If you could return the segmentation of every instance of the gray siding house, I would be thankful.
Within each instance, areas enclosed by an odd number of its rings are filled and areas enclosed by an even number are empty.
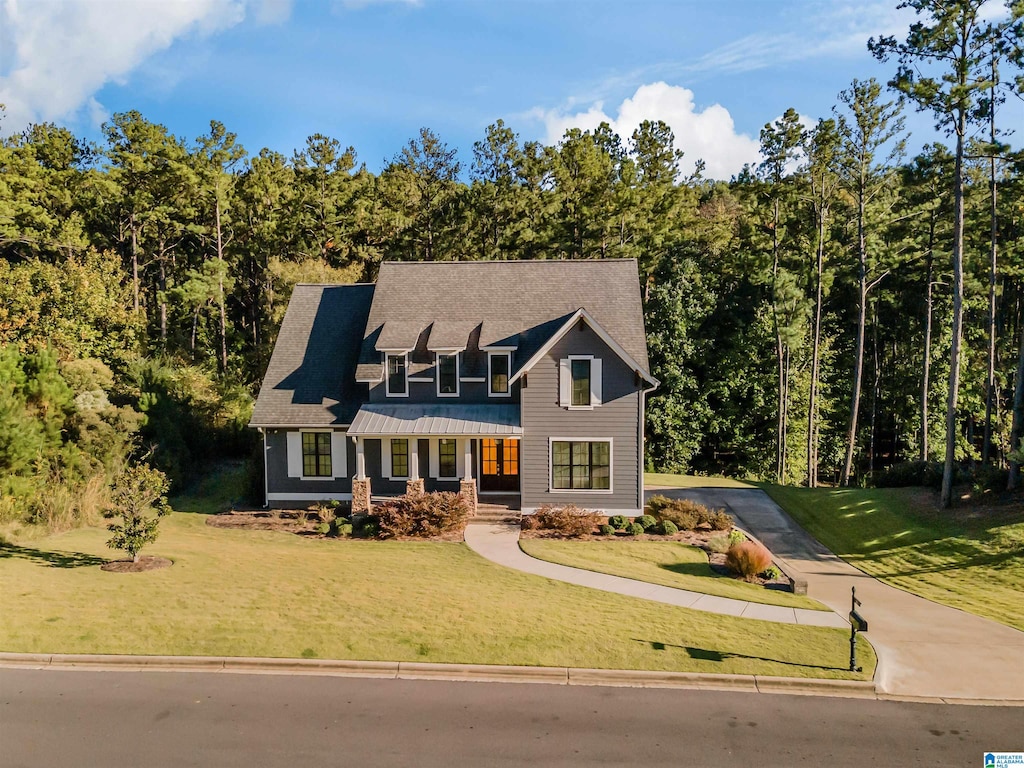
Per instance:
[[[355,512],[369,508],[372,499],[418,490],[451,490],[482,501],[490,498],[529,513],[546,504],[574,504],[611,513],[636,514],[643,508],[644,396],[658,385],[649,370],[637,267],[635,260],[590,260],[584,261],[384,262],[375,285],[297,285],[294,291],[249,425],[263,433],[267,505],[291,506],[329,499],[350,500]]]

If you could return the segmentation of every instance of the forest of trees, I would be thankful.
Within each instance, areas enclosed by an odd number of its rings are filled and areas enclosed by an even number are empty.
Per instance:
[[[425,127],[376,175],[359,163],[354,149],[317,133],[289,157],[266,148],[252,154],[218,121],[196,139],[177,137],[133,111],[112,116],[95,145],[54,124],[35,124],[0,141],[0,519],[22,516],[56,526],[91,517],[120,467],[146,457],[181,489],[220,458],[249,456],[255,441],[245,425],[293,284],[372,281],[382,260],[637,258],[654,373],[662,384],[648,406],[648,468],[757,477],[791,484],[867,483],[893,465],[913,461],[916,474],[944,476],[943,503],[957,478],[1014,486],[1024,415],[1024,154],[1012,146],[1022,116],[1021,3],[1004,22],[982,23],[979,0],[910,0],[919,20],[904,39],[870,40],[871,53],[892,66],[892,82],[852,80],[830,113],[808,127],[793,108],[760,131],[762,161],[727,182],[679,175],[681,153],[667,124],[646,121],[625,139],[604,125],[593,131],[569,130],[555,146],[522,140],[499,119],[465,159]],[[935,136],[913,157],[905,152],[904,114],[915,108],[934,117]]]

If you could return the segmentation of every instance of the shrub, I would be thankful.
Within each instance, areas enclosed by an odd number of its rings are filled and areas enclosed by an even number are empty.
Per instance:
[[[626,528],[628,521],[626,517],[622,515],[615,515],[608,518],[608,523],[614,530],[622,530]]]
[[[726,563],[729,568],[743,577],[748,581],[752,581],[760,573],[764,571],[772,565],[771,554],[766,548],[759,544],[749,541],[734,545],[726,552]]]
[[[399,536],[430,537],[458,529],[468,518],[469,508],[465,498],[453,492],[407,494],[377,506],[375,513],[378,525],[378,530],[380,538],[391,538]]]
[[[611,536],[615,534],[616,529],[608,524],[603,524],[599,526],[600,534],[604,536]]]
[[[712,512],[705,506],[688,499],[672,499],[662,496],[655,496],[650,499],[648,506],[650,513],[660,520],[668,520],[672,522],[681,530],[694,530],[702,525],[707,524]]]
[[[329,535],[331,531],[331,523],[321,521],[317,524],[316,529],[319,534],[324,535]]]
[[[337,509],[339,505],[339,500],[326,500],[317,504],[315,509],[318,519],[323,523],[329,524],[333,522],[337,515]]]
[[[711,538],[707,541],[707,548],[712,552],[721,554],[726,553],[733,544],[732,544],[727,536],[723,535],[719,535]]]
[[[937,462],[923,461],[919,460],[897,463],[883,471],[875,473],[871,479],[874,486],[881,488],[887,488],[919,486],[937,488],[941,485],[943,466]]]
[[[109,515],[120,517],[121,522],[108,524],[108,529],[113,535],[107,542],[108,548],[124,550],[136,563],[139,559],[139,552],[147,544],[155,541],[158,534],[159,519],[170,512],[166,496],[170,484],[162,472],[143,464],[126,467],[115,481],[110,500]]]
[[[377,535],[379,530],[379,525],[375,515],[365,514],[358,514],[352,516],[352,535],[363,538],[371,538]]]
[[[774,581],[780,578],[782,574],[781,570],[773,565],[764,570],[759,576],[767,581]]]
[[[641,535],[645,532],[643,526],[637,522],[633,522],[628,525],[625,529],[627,534],[631,536],[637,536]]]
[[[747,540],[747,538],[743,532],[738,530],[733,530],[729,532],[728,538],[730,546],[741,543]]]
[[[734,522],[732,516],[721,510],[716,510],[710,513],[707,523],[713,531],[724,531],[728,530],[732,527]]]
[[[679,530],[675,523],[670,520],[663,520],[658,524],[656,529],[659,534],[668,536],[676,534]]]
[[[539,528],[539,522],[535,515],[523,515],[521,522],[521,529],[527,531],[535,530]]]
[[[568,536],[581,536],[591,534],[598,525],[599,516],[594,512],[571,504],[563,507],[558,507],[551,505],[545,505],[539,508],[534,515],[537,519],[538,528],[557,531]]]
[[[653,515],[643,515],[635,519],[635,522],[641,525],[645,531],[653,528],[657,525],[658,521]]]

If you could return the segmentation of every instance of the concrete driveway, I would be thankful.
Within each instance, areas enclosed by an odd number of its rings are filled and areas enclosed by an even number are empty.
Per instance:
[[[911,594],[873,579],[832,553],[800,527],[762,491],[753,489],[680,489],[648,487],[648,495],[658,493],[677,498],[689,498],[711,507],[724,508],[736,518],[737,524],[765,543],[783,564],[806,576],[809,595],[846,616],[850,608],[851,586],[855,586],[863,605],[859,610],[869,623],[868,637],[878,653],[879,663],[875,678],[879,692],[906,697],[938,697],[946,699],[1001,700],[1024,701],[1024,632]]]

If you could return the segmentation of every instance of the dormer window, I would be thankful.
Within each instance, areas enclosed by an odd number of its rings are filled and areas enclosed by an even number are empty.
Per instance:
[[[511,395],[509,384],[510,370],[510,352],[493,352],[488,354],[488,395],[496,397],[506,397]]]
[[[459,393],[458,353],[437,353],[437,392],[439,397],[457,397]]]
[[[571,373],[571,406],[591,406],[591,359],[574,359],[570,361]]]
[[[403,397],[408,396],[407,353],[388,353],[386,367],[386,392],[389,397]]]

